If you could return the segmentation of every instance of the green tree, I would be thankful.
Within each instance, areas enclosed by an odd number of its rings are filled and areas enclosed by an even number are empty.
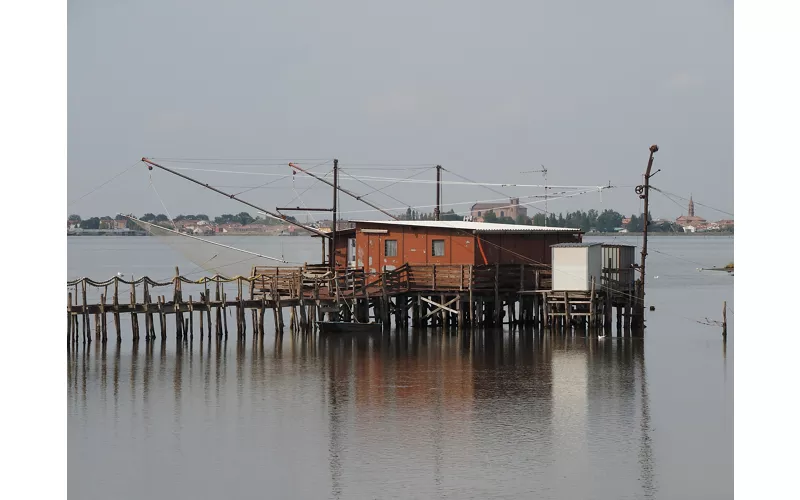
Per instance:
[[[595,226],[599,232],[612,232],[617,228],[622,226],[623,215],[613,210],[606,209],[602,213],[598,215]]]
[[[521,214],[517,216],[515,223],[518,225],[530,225],[530,219],[526,216]]]
[[[198,214],[195,216],[196,220],[202,220],[209,221],[209,217],[207,215],[203,214]]]
[[[156,220],[156,216],[152,213],[146,213],[139,219],[145,222],[152,222]]]
[[[642,232],[642,219],[634,214],[630,216],[630,221],[627,226],[627,230],[630,232]]]
[[[247,225],[251,223],[254,219],[249,213],[245,212],[241,212],[235,217],[235,221],[238,222],[243,225]]]
[[[545,217],[544,213],[536,213],[532,219],[532,224],[535,226],[544,226],[546,221],[546,217]]]
[[[450,209],[449,211],[442,214],[441,215],[440,219],[446,221],[459,221],[463,219],[463,217],[455,213],[453,209]]]
[[[81,217],[80,216],[76,214],[73,214],[68,217],[68,221],[76,222],[80,222],[81,221]]]
[[[82,229],[99,229],[100,225],[100,219],[97,217],[93,217],[89,219],[81,221],[79,227]]]
[[[158,222],[167,222],[170,220],[168,216],[164,214],[159,214],[155,216],[155,221]]]
[[[483,216],[484,222],[491,223],[497,223],[498,219],[496,215],[493,210],[489,210],[488,212],[485,212]]]

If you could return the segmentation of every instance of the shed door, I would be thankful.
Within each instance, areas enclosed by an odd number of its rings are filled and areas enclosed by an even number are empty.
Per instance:
[[[347,263],[348,267],[356,267],[356,238],[348,238],[347,249]]]

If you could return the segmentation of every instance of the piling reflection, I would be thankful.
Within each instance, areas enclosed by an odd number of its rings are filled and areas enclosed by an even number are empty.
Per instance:
[[[131,413],[142,424],[145,437],[160,435],[159,426],[172,427],[177,448],[183,446],[179,431],[192,419],[199,419],[197,408],[214,408],[229,400],[238,420],[249,419],[258,428],[259,411],[299,418],[315,411],[327,424],[324,429],[317,424],[308,432],[321,433],[320,450],[327,458],[329,496],[348,498],[355,476],[377,474],[387,464],[402,470],[410,456],[429,466],[416,472],[430,488],[425,495],[446,496],[449,478],[466,470],[492,470],[497,480],[514,481],[514,476],[535,469],[542,488],[565,488],[557,482],[582,471],[600,468],[612,476],[630,475],[630,463],[638,464],[636,483],[642,497],[655,496],[657,489],[643,340],[626,337],[606,338],[548,335],[529,329],[513,332],[398,332],[390,335],[314,337],[290,334],[228,340],[217,336],[198,342],[189,339],[103,344],[68,351],[68,397],[71,414],[87,413],[92,400],[107,401],[115,422]],[[578,497],[591,496],[592,482],[580,481],[566,493]],[[227,364],[229,349],[236,363]]]

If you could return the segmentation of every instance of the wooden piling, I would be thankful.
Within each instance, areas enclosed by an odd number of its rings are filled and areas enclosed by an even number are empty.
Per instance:
[[[179,267],[175,266],[174,291],[174,296],[173,300],[174,308],[174,312],[176,319],[177,332],[178,339],[186,335],[185,328],[184,318],[183,314],[180,310],[180,305],[183,301],[182,296],[182,285],[180,275]]]
[[[137,315],[135,311],[136,305],[136,296],[135,277],[131,275],[131,291],[130,295],[131,305],[131,316],[133,335],[133,339],[138,341],[139,337],[139,330],[138,319]]]
[[[473,295],[474,288],[473,285],[474,280],[473,276],[474,266],[470,264],[469,269],[469,281],[468,285],[469,289],[469,323],[471,327],[475,327],[475,305]]]
[[[106,293],[102,294],[101,293],[100,313],[102,318],[101,327],[102,341],[105,342],[107,341],[107,332],[106,309]]]
[[[86,280],[84,279],[81,283],[83,310],[82,318],[83,320],[83,328],[84,342],[88,337],[88,341],[91,342],[91,336],[87,303],[87,291]]]
[[[165,340],[167,336],[166,313],[165,312],[165,296],[158,296],[158,309],[159,313],[160,321],[161,334],[162,340]]]
[[[500,269],[499,264],[495,264],[494,291],[494,324],[501,327],[501,317],[502,305],[500,301],[499,288],[499,271]]]
[[[723,309],[722,313],[723,321],[723,329],[722,333],[723,337],[727,337],[727,301],[723,301]]]
[[[221,337],[223,332],[222,327],[222,319],[223,321],[222,309],[220,306],[220,302],[222,299],[222,295],[220,289],[220,285],[219,281],[215,281],[215,301],[217,305],[215,313],[216,313],[216,319],[215,332],[217,337]]]
[[[224,285],[221,284],[222,294],[222,301],[221,306],[225,338],[227,339],[228,335],[227,308],[227,297],[224,291]]]
[[[201,342],[201,344],[203,339],[204,333],[204,323],[203,319],[204,317],[202,309],[198,314],[199,318],[199,329]],[[205,302],[204,294],[201,291],[200,296],[200,301],[201,303]]]
[[[114,281],[113,309],[114,322],[117,341],[121,341],[121,329],[120,325],[119,302],[119,278],[115,276]]]
[[[595,324],[596,297],[595,296],[595,280],[594,276],[591,277],[590,296],[590,301],[589,312],[588,325],[589,329],[594,328]]]
[[[189,330],[190,338],[193,338],[194,329],[193,326],[193,315],[194,317],[193,310],[193,302],[192,295],[189,295],[189,302],[188,306],[189,314]]]
[[[69,311],[72,306],[72,293],[68,291],[68,313],[67,311],[68,325],[67,332],[68,340],[71,341],[72,339],[72,313]]]
[[[145,311],[145,338],[148,342],[151,337],[152,325],[153,318],[151,313],[149,312],[150,308],[150,295],[147,280],[144,280],[143,285],[143,300]]]

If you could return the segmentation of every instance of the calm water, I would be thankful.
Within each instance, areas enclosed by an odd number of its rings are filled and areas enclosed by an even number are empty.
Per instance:
[[[67,355],[69,497],[85,499],[204,498],[529,498],[671,498],[733,498],[733,313],[729,311],[729,340],[723,345],[719,329],[696,322],[720,319],[724,299],[733,310],[733,276],[696,270],[733,261],[733,238],[652,237],[648,262],[648,310],[646,339],[610,338],[589,340],[579,336],[536,337],[528,333],[495,332],[474,337],[435,333],[372,339],[302,340],[286,334],[280,343],[268,334],[262,343],[237,343],[234,331],[227,341],[176,342],[171,332],[168,340],[133,345],[125,317],[121,345],[112,337],[104,348],[98,341]],[[108,278],[118,273],[170,277],[178,264],[184,273],[198,267],[156,238],[69,237],[69,277]],[[229,237],[218,241],[301,262],[319,260],[320,243],[312,238]],[[639,243],[638,239],[616,238],[618,242]]]

